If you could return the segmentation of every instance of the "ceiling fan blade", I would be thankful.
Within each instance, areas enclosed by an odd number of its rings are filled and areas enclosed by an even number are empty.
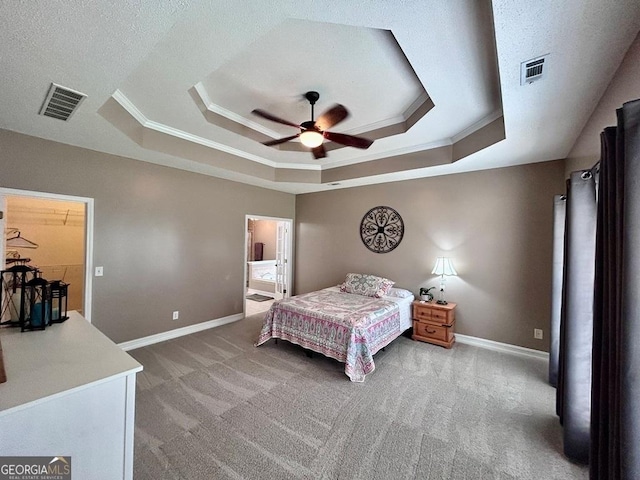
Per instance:
[[[267,112],[260,109],[254,109],[251,113],[266,119],[282,124],[294,127],[295,128],[300,128],[300,126],[288,121],[275,116]]]
[[[332,132],[328,132],[324,131],[324,137],[329,140],[348,146],[362,149],[366,149],[370,147],[373,142],[374,141],[360,137],[344,134]]]
[[[336,104],[324,113],[316,120],[315,125],[319,130],[324,131],[341,122],[346,119],[350,115],[346,108],[342,105]]]
[[[263,142],[263,145],[268,146],[273,146],[287,142],[296,138],[301,134],[297,134],[292,136],[274,140]]]
[[[311,150],[313,155],[315,159],[325,158],[327,155],[323,145],[319,145],[321,146],[316,147]]]

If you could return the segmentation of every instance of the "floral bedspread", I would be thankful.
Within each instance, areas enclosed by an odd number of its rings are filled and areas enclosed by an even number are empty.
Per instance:
[[[274,302],[265,317],[262,330],[255,345],[259,346],[271,338],[280,338],[345,363],[345,373],[353,382],[363,382],[366,375],[374,371],[375,367],[373,355],[401,334],[399,306],[391,301],[327,289],[285,299]]]

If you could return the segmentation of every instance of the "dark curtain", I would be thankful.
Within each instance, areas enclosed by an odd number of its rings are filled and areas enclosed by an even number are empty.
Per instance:
[[[560,365],[557,396],[558,413],[563,426],[564,451],[566,456],[577,462],[587,463],[589,458],[592,357],[594,280],[595,272],[594,259],[595,253],[597,197],[597,187],[598,173],[596,168],[592,170],[573,172],[569,181],[566,204],[565,247],[562,317],[560,333],[559,357]]]
[[[563,276],[564,250],[565,218],[565,213],[566,199],[565,195],[556,195],[554,198],[553,259],[552,274],[552,301],[550,335],[549,368],[549,383],[556,388],[558,382],[559,362],[560,329],[561,321],[562,292]]]
[[[597,226],[597,243],[595,263],[595,294],[594,302],[591,445],[590,479],[640,479],[640,100],[626,103],[618,112],[618,126],[606,129],[601,136],[602,153]]]
[[[556,387],[556,413],[559,417],[561,425],[563,422],[563,417],[562,413],[563,409],[564,387],[564,347],[563,339],[565,338],[566,316],[566,286],[567,258],[566,253],[568,244],[567,225],[569,218],[566,211],[566,200],[570,195],[571,183],[570,179],[566,179],[565,212],[565,222],[564,229],[565,235],[562,247],[563,251],[562,280],[561,302],[560,323],[558,342],[558,375]]]

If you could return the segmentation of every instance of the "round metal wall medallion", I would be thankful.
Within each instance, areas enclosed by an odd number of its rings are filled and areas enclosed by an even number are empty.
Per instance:
[[[365,246],[370,250],[376,253],[386,253],[395,249],[400,243],[404,234],[404,226],[402,218],[398,212],[391,207],[383,206],[379,206],[371,209],[365,214],[361,222],[360,231],[361,238]]]

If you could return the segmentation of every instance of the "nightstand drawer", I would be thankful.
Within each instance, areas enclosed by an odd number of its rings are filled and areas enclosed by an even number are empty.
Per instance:
[[[447,323],[448,315],[447,311],[433,309],[431,312],[431,319],[434,321],[442,322],[443,323]]]
[[[414,319],[419,320],[431,320],[432,316],[432,312],[431,309],[418,307],[414,309]]]
[[[449,341],[449,335],[450,327],[438,326],[426,323],[418,322],[414,322],[414,334],[418,336],[425,337],[432,339],[444,341]]]

